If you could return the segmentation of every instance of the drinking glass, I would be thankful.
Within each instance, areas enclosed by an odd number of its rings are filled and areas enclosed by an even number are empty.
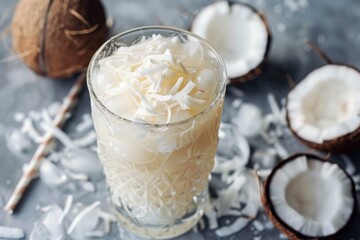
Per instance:
[[[136,234],[146,238],[168,238],[180,235],[193,227],[202,216],[204,206],[208,197],[208,185],[209,175],[213,167],[218,141],[218,130],[223,107],[225,89],[227,80],[224,63],[219,54],[203,39],[187,31],[171,27],[150,26],[133,29],[115,36],[105,43],[94,55],[89,66],[87,76],[87,82],[91,100],[92,115],[97,136],[98,155],[103,167],[110,192],[113,209],[118,221],[122,227]],[[181,42],[195,41],[201,44],[204,50],[204,55],[212,64],[215,75],[217,86],[210,103],[202,112],[190,118],[177,122],[165,124],[155,124],[135,122],[115,114],[110,110],[98,99],[94,85],[100,60],[109,56],[121,46],[130,46],[136,44],[142,37],[152,37],[154,33],[167,37],[178,36]]]

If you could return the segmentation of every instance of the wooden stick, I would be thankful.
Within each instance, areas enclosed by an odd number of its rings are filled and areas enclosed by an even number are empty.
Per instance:
[[[318,56],[328,64],[332,64],[333,62],[318,46],[309,40],[305,40],[305,42],[314,52],[318,54]]]
[[[47,131],[44,136],[44,140],[38,147],[23,174],[21,178],[15,188],[6,205],[4,209],[8,214],[13,214],[14,211],[17,205],[30,183],[32,179],[36,176],[42,161],[47,153],[48,149],[50,145],[53,140],[53,136],[51,131]],[[58,112],[53,121],[53,126],[58,128],[62,127],[67,119],[68,114],[77,103],[78,95],[81,91],[84,85],[86,78],[86,74],[82,73],[78,78],[70,90],[68,94],[64,99],[62,104]]]

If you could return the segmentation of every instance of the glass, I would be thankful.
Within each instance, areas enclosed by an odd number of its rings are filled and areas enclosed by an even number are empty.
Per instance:
[[[223,61],[219,55],[209,44],[199,37],[187,31],[175,28],[154,26],[134,29],[120,34],[110,39],[95,53],[88,68],[87,81],[91,99],[92,114],[98,142],[98,155],[103,166],[110,192],[113,208],[118,220],[122,227],[142,237],[162,239],[180,235],[192,228],[202,216],[204,206],[208,197],[208,183],[209,175],[213,167],[218,140],[218,130],[223,107],[225,88],[227,80]],[[181,42],[196,41],[202,45],[208,57],[214,65],[215,75],[218,80],[217,87],[210,105],[200,113],[188,119],[178,122],[166,124],[152,124],[135,122],[118,116],[105,107],[96,95],[96,89],[93,88],[94,78],[99,67],[99,61],[110,55],[121,46],[130,46],[135,44],[144,36],[151,36],[155,34],[159,34],[165,37],[179,36]]]

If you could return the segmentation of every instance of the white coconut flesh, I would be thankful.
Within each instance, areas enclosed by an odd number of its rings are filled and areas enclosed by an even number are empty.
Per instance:
[[[321,144],[325,141],[331,140],[353,132],[360,127],[360,73],[349,67],[337,65],[326,65],[312,72],[291,91],[288,96],[288,103],[287,107],[289,123],[292,130],[296,132],[298,136],[308,141]]]
[[[242,76],[254,69],[263,61],[267,46],[268,40],[268,32],[265,24],[259,15],[254,10],[247,6],[242,4],[234,4],[230,6],[227,1],[220,1],[207,6],[197,14],[192,23],[191,31],[207,40],[220,54],[223,58],[225,62],[228,78],[234,78]]]
[[[352,193],[352,186],[351,181],[341,168],[336,164],[326,162],[308,158],[304,156],[300,156],[284,165],[276,171],[271,180],[269,190],[269,196],[278,217],[296,231],[306,236],[316,237],[332,235],[341,229],[348,221],[352,214],[354,206],[354,199]]]

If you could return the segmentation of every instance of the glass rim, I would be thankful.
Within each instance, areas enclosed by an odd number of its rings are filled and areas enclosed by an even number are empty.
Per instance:
[[[161,26],[153,25],[151,26],[146,26],[134,28],[120,33],[113,36],[101,45],[101,47],[95,52],[90,61],[87,71],[86,78],[87,86],[89,90],[90,94],[90,98],[95,101],[95,104],[117,121],[126,122],[130,124],[155,128],[169,127],[174,126],[178,126],[187,123],[201,115],[205,114],[213,107],[219,98],[225,90],[227,83],[227,79],[225,63],[221,56],[206,40],[199,36],[184,29],[168,26]],[[222,73],[219,74],[219,83],[210,104],[200,112],[193,116],[189,118],[179,121],[168,123],[151,123],[134,121],[123,117],[116,114],[109,109],[100,101],[95,92],[93,87],[92,80],[93,70],[95,66],[95,62],[98,56],[110,42],[114,41],[114,39],[125,36],[129,34],[144,31],[148,31],[151,30],[162,30],[175,32],[186,35],[190,36],[198,40],[208,48],[210,49],[215,56],[220,66]]]

